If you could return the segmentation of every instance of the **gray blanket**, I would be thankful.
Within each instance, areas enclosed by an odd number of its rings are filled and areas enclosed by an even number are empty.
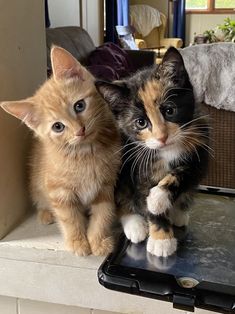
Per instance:
[[[224,43],[204,44],[187,47],[180,50],[184,60],[186,68],[189,74],[190,79],[193,86],[196,99],[199,102],[205,101],[204,102],[218,109],[223,109],[233,111],[235,111],[235,43],[230,43],[222,42]]]

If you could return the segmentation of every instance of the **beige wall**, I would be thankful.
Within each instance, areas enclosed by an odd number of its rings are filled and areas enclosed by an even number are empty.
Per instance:
[[[0,76],[1,80],[0,89],[0,101],[20,99],[31,95],[46,78],[46,53],[43,0],[31,1],[33,0],[0,0],[0,36],[1,40],[0,59]],[[16,119],[7,114],[0,108],[0,238],[20,219],[26,210],[28,201],[28,195],[25,183],[25,168],[26,156],[25,154],[28,143],[28,130]]]
[[[210,29],[214,29],[217,25],[223,23],[223,22],[226,17],[230,17],[231,19],[235,19],[235,14],[228,15],[218,14],[187,14],[186,19],[186,45],[193,41],[195,31],[197,34],[201,34],[206,30]]]
[[[68,26],[80,26],[80,0],[48,0],[48,6],[51,25],[51,27]]]
[[[81,13],[82,18],[81,25],[84,29],[86,29],[89,34],[93,40],[95,45],[98,46],[103,43],[103,32],[104,26],[103,21],[104,19],[103,14],[104,16],[103,5],[103,0],[81,0],[82,14]]]
[[[103,41],[103,0],[48,0],[49,14],[51,25],[51,27],[74,26],[80,26],[87,30],[89,34],[93,40],[96,46],[100,45]]]

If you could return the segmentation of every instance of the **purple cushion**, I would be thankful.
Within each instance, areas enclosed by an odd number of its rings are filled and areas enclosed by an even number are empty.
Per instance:
[[[95,77],[104,79],[109,80],[119,79],[124,77],[135,71],[134,67],[126,51],[121,48],[115,44],[108,42],[95,49],[90,55],[88,61],[88,65],[89,65],[88,69],[92,72]]]
[[[110,66],[108,65],[91,65],[86,67],[88,70],[89,71],[93,74],[95,78],[106,80],[110,80],[111,81],[119,79],[119,77],[115,70]]]

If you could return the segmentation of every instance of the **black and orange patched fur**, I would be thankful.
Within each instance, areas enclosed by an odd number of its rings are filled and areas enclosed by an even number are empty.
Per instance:
[[[174,236],[172,225],[181,226],[188,225],[188,214],[187,210],[191,201],[192,192],[206,171],[208,155],[208,125],[205,117],[199,111],[194,99],[193,89],[191,84],[180,53],[174,48],[170,48],[164,56],[162,64],[147,68],[122,81],[116,81],[112,83],[97,81],[96,86],[100,93],[110,106],[121,131],[123,142],[123,155],[122,166],[116,193],[116,201],[118,209],[121,213],[121,219],[126,236],[134,243],[142,242],[148,235],[147,250],[151,253],[158,256],[167,256],[173,254],[177,247],[177,242]]]

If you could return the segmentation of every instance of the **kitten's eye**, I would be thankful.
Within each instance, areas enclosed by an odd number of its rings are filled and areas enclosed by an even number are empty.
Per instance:
[[[84,100],[81,100],[77,101],[74,105],[74,111],[77,113],[79,113],[85,110],[86,106],[86,104]]]
[[[63,132],[63,131],[65,127],[65,125],[63,123],[59,122],[55,122],[52,126],[52,130],[57,133],[59,133]]]
[[[176,108],[172,107],[167,107],[164,109],[164,113],[166,117],[172,117],[176,112]]]
[[[135,122],[137,128],[141,130],[142,129],[146,128],[148,124],[148,122],[143,118],[138,118],[140,119],[136,119]]]

